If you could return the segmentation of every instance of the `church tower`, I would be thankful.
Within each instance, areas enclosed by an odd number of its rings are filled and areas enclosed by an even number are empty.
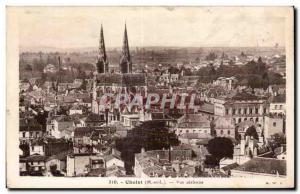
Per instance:
[[[122,54],[120,62],[120,67],[121,73],[132,73],[132,64],[130,54],[128,41],[127,32],[126,24],[125,22],[125,27],[124,34],[122,50]]]
[[[100,34],[99,47],[98,52],[97,61],[96,65],[97,73],[108,73],[109,71],[108,66],[108,62],[106,53],[104,39],[102,23],[101,25]]]

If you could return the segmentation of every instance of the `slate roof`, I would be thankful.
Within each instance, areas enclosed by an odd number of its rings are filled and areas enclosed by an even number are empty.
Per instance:
[[[286,96],[284,95],[276,95],[278,96],[274,96],[272,100],[272,103],[285,103],[286,101]]]
[[[66,159],[68,154],[72,154],[73,152],[73,150],[66,150],[68,151],[64,151],[59,153],[55,155],[53,155],[48,158],[47,157],[47,161],[49,161],[53,159],[64,160]]]
[[[43,130],[42,125],[39,124],[36,119],[32,118],[20,118],[19,121],[19,130],[22,131],[41,131]]]
[[[215,128],[216,129],[230,129],[235,128],[235,126],[232,121],[231,118],[225,117],[218,117],[214,120]]]
[[[226,171],[234,169],[238,167],[240,165],[236,163],[231,163],[233,164],[230,164],[224,167],[221,168],[225,171]]]
[[[97,77],[97,81],[98,85],[110,85],[114,84],[122,86],[142,86],[146,85],[146,81],[145,76],[144,74],[128,74],[130,73],[122,74],[113,74],[107,73],[109,74],[98,74]]]
[[[260,98],[252,94],[248,93],[244,91],[240,92],[239,92],[231,98],[231,100],[240,101],[253,101],[260,100]]]
[[[87,122],[104,122],[105,120],[101,117],[104,115],[100,115],[92,113],[88,115],[85,120]]]
[[[179,123],[178,126],[178,128],[210,128],[210,122],[182,122],[184,123]]]
[[[285,176],[286,174],[286,160],[282,160],[270,158],[265,158],[257,157],[245,163],[234,169],[232,170],[234,170],[257,173],[270,174],[276,175],[277,174]]]
[[[83,138],[81,137],[86,136],[90,137],[92,133],[93,129],[89,127],[77,127],[76,129],[75,127],[74,134],[74,138]]]
[[[105,175],[105,171],[106,172],[105,168],[99,168],[97,169],[92,169],[88,174],[88,176],[93,177],[98,177],[102,175]]]
[[[43,156],[38,154],[34,154],[34,155],[29,156],[23,159],[26,160],[28,162],[43,161],[44,161],[48,158],[45,156]]]

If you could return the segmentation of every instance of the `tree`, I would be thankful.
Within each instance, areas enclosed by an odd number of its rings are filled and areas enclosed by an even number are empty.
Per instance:
[[[211,52],[206,56],[206,60],[213,61],[218,58],[217,54],[213,53],[215,52]]]
[[[256,129],[253,125],[249,127],[246,131],[245,136],[250,136],[251,138],[251,135],[254,139],[258,140],[259,139],[258,136]]]
[[[116,145],[117,149],[121,152],[121,156],[125,162],[125,167],[127,172],[131,173],[132,167],[134,164],[134,153],[140,153],[142,147],[146,150],[158,150],[164,148],[168,149],[170,146],[174,146],[179,145],[179,141],[175,133],[170,133],[168,128],[164,122],[158,121],[147,121],[138,126],[134,127],[131,132],[126,138],[120,139],[116,141]]]
[[[281,133],[278,133],[271,135],[271,139],[269,140],[269,144],[270,146],[273,150],[278,147],[279,147],[284,144],[286,144],[286,138],[285,134]]]
[[[211,155],[219,162],[222,158],[227,157],[232,158],[233,156],[233,150],[234,146],[232,141],[230,139],[223,137],[217,137],[213,139],[211,139],[208,143],[208,150]]]
[[[86,78],[85,80],[84,78],[80,87],[82,90],[86,90],[87,84]]]

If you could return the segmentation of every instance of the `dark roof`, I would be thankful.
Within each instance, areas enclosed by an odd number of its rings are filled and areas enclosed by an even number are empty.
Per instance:
[[[272,103],[285,103],[286,101],[286,96],[284,95],[276,95],[278,96],[274,96],[272,100]]]
[[[153,112],[152,115],[152,120],[160,120],[165,119],[165,116],[163,112]]]
[[[121,160],[123,160],[120,158],[122,157],[116,154],[110,154],[112,155],[108,155],[104,157],[104,158],[106,162],[111,160],[115,158]]]
[[[92,169],[88,174],[88,176],[95,177],[97,177],[101,175],[105,175],[106,170],[104,169],[106,168],[99,168],[97,169]]]
[[[63,115],[61,116],[56,118],[55,120],[58,122],[73,122],[73,121],[72,117]]]
[[[243,101],[252,101],[259,100],[259,97],[252,94],[248,93],[244,91],[240,92],[235,95],[231,98],[232,100]]]
[[[29,162],[34,161],[45,161],[47,157],[45,156],[40,155],[36,154],[29,156],[23,159]]]
[[[71,150],[64,151],[59,153],[55,155],[50,156],[47,160],[48,161],[53,159],[64,160],[66,159],[68,154],[72,154],[73,152],[72,148]]]
[[[96,113],[92,113],[88,115],[85,121],[88,122],[104,122],[105,121],[103,115],[95,114]]]
[[[206,102],[200,105],[200,110],[198,111],[202,112],[200,111],[210,113],[214,113],[214,104],[208,103]]]
[[[233,164],[230,164],[224,167],[221,168],[225,171],[226,171],[236,168],[240,165],[236,163],[231,163]]]
[[[144,74],[113,74],[107,73],[109,74],[98,74],[97,77],[97,81],[98,85],[108,85],[115,84],[123,86],[136,86],[140,85],[141,86],[146,85],[146,81],[145,76]]]
[[[270,158],[265,158],[257,157],[245,163],[234,169],[232,170],[234,170],[257,173],[272,174],[276,175],[278,171],[279,176],[280,175],[286,175],[286,160],[282,160]]]
[[[74,134],[74,138],[82,138],[84,136],[91,136],[93,129],[89,127],[77,127],[76,129],[75,127]]]
[[[42,125],[39,124],[36,119],[32,118],[23,118],[19,119],[19,130],[22,131],[42,131],[43,129]]]

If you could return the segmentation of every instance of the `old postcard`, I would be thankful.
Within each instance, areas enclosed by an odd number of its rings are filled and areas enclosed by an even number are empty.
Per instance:
[[[7,126],[7,188],[14,188],[159,188],[163,189],[186,188],[294,188],[295,169],[294,108],[294,7],[61,7],[19,7],[7,6]]]

